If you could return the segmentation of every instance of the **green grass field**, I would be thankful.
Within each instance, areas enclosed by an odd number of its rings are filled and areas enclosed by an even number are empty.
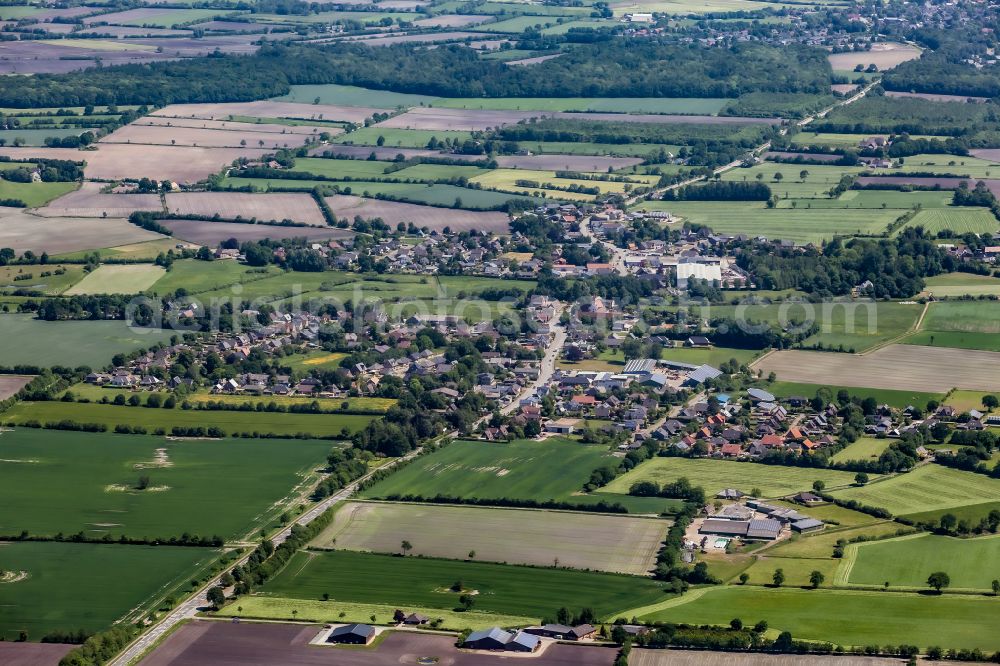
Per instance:
[[[911,344],[991,351],[1000,351],[1000,301],[947,301],[931,303],[919,331],[906,338],[904,342]]]
[[[862,460],[877,459],[879,455],[886,450],[892,442],[887,439],[880,439],[868,437],[862,437],[837,453],[831,458],[835,462],[844,462],[852,460]]]
[[[16,199],[22,201],[29,207],[39,207],[58,197],[75,190],[79,184],[75,182],[43,182],[19,183],[0,179],[0,199]]]
[[[943,154],[921,154],[904,158],[905,162],[901,168],[893,171],[899,173],[910,173],[915,172],[930,173],[955,174],[970,178],[987,178],[996,177],[1000,172],[1000,165],[992,161],[966,156],[959,156]]]
[[[574,608],[591,607],[600,615],[611,614],[631,606],[659,601],[665,596],[661,584],[651,579],[632,576],[593,573],[561,569],[520,567],[509,565],[368,554],[345,551],[331,551],[322,553],[300,552],[295,554],[286,567],[259,591],[265,595],[292,598],[319,600],[325,592],[334,600],[378,604],[416,605],[421,607],[449,609],[458,605],[458,594],[448,591],[455,581],[461,581],[464,590],[477,590],[474,610],[536,618],[553,614],[560,607]]]
[[[383,108],[409,107],[436,103],[440,98],[432,96],[400,93],[333,84],[323,85],[294,85],[288,94],[277,98],[277,100],[301,103],[313,103],[318,99],[320,104],[326,104]]]
[[[725,488],[737,488],[748,494],[754,488],[759,488],[763,497],[779,497],[810,489],[814,480],[822,480],[828,488],[841,487],[853,483],[853,473],[822,469],[797,468],[717,460],[677,458],[665,457],[648,460],[629,472],[620,476],[604,488],[608,492],[627,493],[631,485],[639,481],[652,480],[662,483],[674,481],[682,477],[687,478],[694,486],[701,486],[710,497]]]
[[[508,98],[471,99],[465,98],[443,99],[433,103],[434,107],[469,109],[508,110],[532,110],[556,112],[595,112],[661,114],[686,114],[709,115],[717,114],[729,100],[721,98],[514,98]]]
[[[177,289],[183,288],[190,294],[198,294],[205,291],[216,290],[229,286],[281,274],[281,271],[270,268],[255,268],[233,261],[218,261],[206,262],[192,259],[174,261],[169,271],[158,280],[149,288],[150,292],[161,295],[173,294]]]
[[[795,209],[778,208],[768,209],[763,202],[752,202],[648,201],[635,206],[637,210],[650,211],[668,211],[690,222],[706,225],[718,233],[739,234],[787,240],[800,244],[819,243],[835,236],[873,235],[884,232],[888,225],[901,214],[898,210],[888,210],[853,209],[849,210],[827,209],[809,209],[801,206]]]
[[[848,190],[835,199],[783,199],[778,202],[778,208],[804,207],[811,208],[857,209],[879,209],[883,208],[904,210],[919,206],[924,209],[939,209],[950,205],[954,195],[949,191],[917,191],[907,192],[891,190]],[[797,176],[798,172],[794,170],[798,165],[781,165],[793,168],[793,176]]]
[[[843,175],[853,175],[863,172],[863,168],[826,165],[803,165],[763,162],[752,167],[733,169],[724,174],[722,180],[736,182],[761,182],[771,188],[772,192],[780,198],[788,198],[807,199],[811,198],[828,199],[828,191],[839,183]],[[804,180],[800,175],[803,171],[808,172]]]
[[[321,466],[332,444],[315,440],[194,440],[180,441],[149,437],[17,429],[0,435],[0,535],[17,535],[23,530],[39,535],[72,534],[81,531],[91,537],[128,535],[153,538],[177,536],[184,532],[206,536],[217,534],[225,538],[240,536],[279,513],[286,500],[298,495],[291,491]],[[149,476],[149,490],[134,490],[140,476]]]
[[[56,128],[0,130],[0,139],[6,140],[6,145],[13,146],[15,141],[20,140],[27,146],[44,146],[46,138],[53,137],[62,138],[79,135],[91,128],[81,127],[60,127]],[[76,184],[72,183],[73,187],[75,190]]]
[[[967,273],[960,272],[956,273],[949,273],[925,278],[926,287],[924,291],[929,292],[938,297],[946,297],[968,295],[976,296],[981,295],[1000,295],[1000,279],[989,276],[983,276]]]
[[[679,347],[671,349],[664,349],[661,355],[661,360],[673,361],[698,365],[703,364],[718,366],[732,359],[736,359],[739,363],[744,364],[751,362],[758,352],[754,350],[739,349],[722,347],[703,348],[691,348]]]
[[[767,550],[767,555],[786,558],[817,559],[831,558],[836,544],[841,539],[846,541],[863,536],[869,538],[895,536],[903,526],[892,521],[877,522],[874,518],[868,517],[868,522],[844,529],[829,527],[824,531],[807,535],[795,536]],[[806,512],[823,520],[826,507],[810,507]]]
[[[667,607],[639,619],[669,622],[703,623],[727,625],[733,617],[739,617],[748,625],[765,619],[772,629],[790,631],[795,638],[855,646],[878,644],[914,644],[924,648],[934,645],[958,648],[978,648],[991,652],[1000,648],[1000,637],[993,629],[1000,620],[1000,606],[995,599],[951,596],[926,596],[902,593],[828,590],[768,589],[751,586],[731,586],[688,593]]]
[[[850,568],[845,577],[850,584],[880,586],[887,582],[893,587],[918,588],[927,589],[927,576],[936,571],[946,571],[951,579],[950,588],[985,591],[990,590],[992,581],[998,578],[998,572],[987,563],[996,563],[1000,557],[1000,539],[997,535],[970,539],[960,539],[921,533],[915,536],[853,545],[845,552],[845,569]]]
[[[409,494],[431,497],[441,494],[472,498],[505,498],[544,500],[552,499],[574,501],[572,494],[580,490],[594,469],[600,466],[617,464],[606,447],[581,444],[564,438],[551,438],[544,441],[518,440],[505,444],[465,441],[458,441],[432,454],[421,457],[384,480],[361,493],[363,497],[374,498]]]
[[[104,424],[112,432],[116,425],[143,426],[151,433],[156,429],[162,429],[169,435],[173,427],[219,427],[229,436],[237,436],[243,433],[258,433],[263,435],[292,437],[303,434],[319,438],[341,436],[343,429],[350,433],[362,430],[374,417],[367,415],[343,414],[305,414],[281,412],[222,411],[214,410],[155,409],[106,404],[58,402],[20,402],[0,416],[0,422],[19,426],[34,420],[42,424],[66,420],[91,424]]]
[[[187,580],[195,571],[211,564],[218,556],[218,551],[204,548],[161,547],[31,542],[0,543],[0,570],[27,573],[26,578],[17,582],[0,584],[3,602],[0,606],[0,638],[9,641],[16,640],[21,630],[27,631],[29,640],[38,641],[48,632],[84,630],[91,633],[104,629]]]
[[[950,230],[960,235],[967,233],[984,234],[997,232],[1000,228],[1000,224],[990,211],[984,208],[958,207],[942,208],[921,210],[904,226],[913,227],[922,226],[927,233],[935,234],[944,230]]]
[[[651,154],[658,153],[661,149],[667,152],[675,154],[680,150],[680,146],[660,144],[610,144],[591,142],[557,142],[535,141],[522,141],[517,144],[523,149],[539,154],[603,155],[626,157],[639,157],[644,158]]]
[[[113,25],[140,26],[150,26],[168,28],[178,24],[185,24],[211,20],[222,16],[236,13],[231,10],[226,10],[178,8],[166,10],[156,10],[157,16],[144,15],[134,18],[120,18],[114,14],[105,15],[102,19]]]
[[[342,623],[347,622],[372,623],[371,615],[375,615],[374,625],[394,625],[394,614],[398,607],[393,605],[346,602],[335,599],[324,601],[259,596],[241,597],[238,603],[232,603],[221,610],[217,615],[225,617],[236,617],[277,620],[311,621],[321,623]],[[452,610],[414,606],[406,606],[406,612],[423,614],[432,620],[441,620],[440,628],[460,631],[466,629],[476,630],[494,627],[521,627],[536,623],[539,618],[474,611],[456,612]]]
[[[125,264],[119,265],[108,264],[99,266],[67,291],[67,295],[119,294],[126,293],[135,294],[143,292],[165,275],[164,269],[158,266],[147,264]]]
[[[13,289],[29,289],[41,292],[48,295],[60,294],[83,277],[83,266],[76,264],[50,264],[45,266],[25,266],[17,265],[0,267],[0,290],[6,287]],[[29,279],[16,279],[14,278],[30,275]],[[43,272],[53,273],[47,276],[41,276]],[[58,271],[63,271],[58,275],[54,274]]]
[[[446,139],[461,142],[471,139],[471,132],[451,130],[424,130],[380,127],[367,127],[335,137],[331,142],[341,144],[368,145],[375,146],[378,138],[383,136],[385,147],[424,148],[433,137],[442,142]]]
[[[814,397],[818,389],[827,388],[836,396],[841,389],[846,390],[853,397],[864,399],[870,397],[876,398],[879,404],[885,404],[902,409],[910,405],[925,407],[928,401],[933,400],[941,402],[945,394],[902,391],[898,390],[835,386],[816,384],[807,384],[777,381],[767,386],[767,390],[778,397],[785,398],[795,396]]]
[[[403,539],[412,543],[411,555],[462,560],[475,551],[474,560],[550,567],[557,559],[562,567],[578,569],[645,575],[654,569],[657,554],[670,523],[648,518],[565,512],[440,505],[361,502],[348,502],[339,508],[333,523],[311,543],[315,546],[376,553],[397,553]]]
[[[70,367],[87,366],[97,368],[109,363],[114,354],[152,346],[168,340],[175,332],[158,329],[131,329],[126,322],[117,320],[97,321],[69,321],[51,322],[34,319],[32,315],[14,314],[0,315],[0,338],[6,342],[0,346],[0,365],[11,366],[21,364],[47,366],[61,365]]]
[[[908,473],[863,486],[834,491],[832,495],[845,500],[856,500],[864,504],[884,508],[896,515],[907,515],[1000,501],[1000,481],[983,475],[943,467],[931,464],[919,467]]]

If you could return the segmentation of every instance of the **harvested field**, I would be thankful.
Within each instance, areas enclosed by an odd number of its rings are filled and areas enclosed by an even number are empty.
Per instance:
[[[123,194],[101,193],[104,183],[84,182],[79,189],[56,199],[45,206],[35,210],[36,214],[48,217],[103,217],[126,218],[134,211],[162,211],[162,203],[158,194]]]
[[[550,155],[513,156],[501,156],[496,158],[498,166],[502,168],[517,168],[552,171],[563,170],[585,172],[606,172],[609,168],[617,170],[641,164],[643,160],[639,158],[634,158],[552,154]]]
[[[0,208],[0,247],[10,247],[20,254],[27,250],[38,252],[47,252],[51,255],[135,243],[163,238],[158,234],[142,229],[121,218],[44,218],[25,213],[22,209]]]
[[[776,124],[780,119],[685,115],[553,112],[432,108],[414,108],[414,109],[379,123],[376,127],[434,130],[483,130],[516,123],[534,117],[540,117],[592,121],[628,122],[665,124],[674,123],[719,124]]]
[[[45,43],[40,40],[19,40],[0,43],[0,73],[32,74],[37,73],[64,73],[94,66],[96,58],[101,58],[105,65],[151,62],[166,60],[171,56],[155,53],[143,45],[138,45],[139,50],[113,52],[96,48],[90,49],[82,49],[56,44]]]
[[[970,102],[979,103],[986,102],[988,98],[982,97],[953,95],[945,94],[904,92],[892,91],[886,91],[884,95],[888,97],[907,98],[919,98],[933,101],[952,102]]]
[[[271,27],[263,25],[248,22],[219,20],[214,20],[192,25],[191,28],[203,30],[207,32],[246,32],[251,33],[268,32]]]
[[[857,84],[832,84],[830,87],[832,92],[844,94],[848,94],[854,92],[858,88]]]
[[[802,657],[791,655],[757,654],[747,654],[724,652],[642,649],[633,649],[629,658],[629,666],[800,666],[803,662]],[[843,656],[833,655],[810,655],[808,661],[811,666],[897,666],[899,659],[847,655]]]
[[[275,123],[255,122],[238,122],[223,120],[214,120],[190,118],[167,118],[155,116],[146,116],[132,123],[131,126],[151,126],[221,130],[243,133],[255,133],[297,135],[317,135],[324,132],[332,134],[338,134],[343,131],[338,127],[326,125],[288,125]]]
[[[754,366],[765,373],[774,372],[783,381],[847,386],[858,385],[866,387],[936,392],[943,393],[955,387],[991,391],[1000,390],[1000,353],[983,351],[894,344],[864,355],[858,355],[792,350],[775,352],[761,359]]]
[[[75,645],[52,643],[36,643],[5,641],[0,641],[0,662],[7,666],[50,666],[57,663],[71,650],[76,647]]]
[[[121,294],[134,294],[143,292],[150,287],[167,272],[163,268],[149,264],[135,264],[115,265],[109,264],[100,266],[64,293],[68,295]]]
[[[859,64],[865,67],[873,63],[881,71],[893,68],[904,62],[920,57],[921,49],[900,43],[889,42],[885,43],[874,44],[871,50],[866,52],[852,52],[833,54],[827,56],[833,70],[852,70]]]
[[[418,227],[426,227],[440,231],[447,226],[453,231],[465,231],[473,229],[503,233],[508,231],[508,214],[500,212],[468,211],[365,198],[348,195],[334,195],[324,199],[338,218],[345,217],[352,219],[357,215],[366,218],[381,218],[392,227],[401,222],[408,223],[412,222]]]
[[[87,162],[85,173],[88,178],[104,180],[145,177],[182,183],[192,183],[206,178],[241,157],[253,159],[262,156],[267,151],[256,148],[223,148],[155,146],[132,144],[118,144],[102,143],[97,151],[71,151],[77,161],[84,154]]]
[[[426,27],[462,27],[479,24],[492,19],[492,15],[479,15],[446,14],[426,19],[421,19],[413,22],[415,26]]]
[[[280,663],[304,666],[328,666],[334,662],[339,666],[393,666],[416,663],[414,655],[425,655],[449,666],[500,666],[512,663],[508,656],[459,651],[454,645],[455,637],[407,632],[390,632],[375,649],[317,648],[308,644],[318,633],[320,627],[285,624],[230,623],[206,621],[195,621],[182,626],[141,662],[141,666],[194,666],[210,663],[220,666],[269,666]],[[617,654],[615,649],[601,647],[552,644],[544,652],[544,666],[611,666]]]
[[[235,148],[248,146],[271,149],[286,148],[295,148],[314,140],[310,135],[284,131],[271,132],[257,131],[252,124],[244,124],[247,129],[243,130],[237,128],[235,124],[228,129],[208,129],[131,124],[117,130],[101,140],[101,144],[116,143],[170,146],[200,146],[218,148],[228,147]]]
[[[527,58],[512,60],[505,62],[509,66],[527,66],[541,63],[561,56],[564,53],[558,53],[554,54],[551,54]]]
[[[120,26],[101,25],[87,28],[74,34],[73,36],[95,36],[120,38],[141,37],[178,37],[193,36],[192,30],[148,27]]]
[[[225,192],[187,192],[166,194],[167,213],[179,215],[191,215],[212,216],[218,213],[223,219],[272,221],[279,222],[286,219],[314,226],[326,226],[326,221],[316,202],[310,194],[292,193],[247,193]]]
[[[408,540],[415,546],[411,554],[464,560],[472,550],[477,554],[474,559],[505,563],[550,566],[556,559],[562,567],[645,575],[655,567],[656,554],[669,526],[667,521],[646,518],[562,512],[433,505],[349,502],[339,510],[333,524],[313,541],[315,546],[385,553],[397,553],[402,539]]]
[[[170,219],[158,221],[164,226],[172,230],[175,237],[202,246],[216,247],[225,240],[235,237],[240,243],[271,239],[279,239],[295,237],[303,237],[313,241],[348,238],[353,236],[352,232],[331,227],[322,228],[316,227],[281,226],[262,224],[250,224],[193,220]]]
[[[13,396],[31,381],[34,377],[30,376],[14,375],[0,375],[0,400],[4,400]]]
[[[177,104],[156,111],[151,115],[165,117],[177,117],[215,119],[225,119],[231,116],[245,116],[265,118],[321,119],[329,121],[342,121],[360,123],[377,112],[388,112],[384,109],[328,105],[303,104],[275,101],[255,101],[257,102],[231,103]]]

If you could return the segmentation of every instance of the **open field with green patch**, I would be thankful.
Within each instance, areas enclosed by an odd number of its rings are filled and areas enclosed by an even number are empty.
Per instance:
[[[532,110],[556,112],[595,112],[661,114],[685,114],[710,115],[718,113],[729,100],[721,98],[496,98],[482,99],[454,98],[439,100],[433,103],[433,107],[494,110]]]
[[[931,303],[921,325],[920,330],[904,340],[907,344],[1000,352],[1000,302],[987,300],[982,301],[951,301]]]
[[[875,235],[884,232],[888,225],[901,214],[898,210],[842,209],[810,209],[802,207],[794,209],[776,208],[768,209],[763,202],[749,202],[649,201],[638,204],[635,210],[650,211],[667,211],[693,223],[706,225],[718,233],[741,234],[793,241],[798,244],[819,243],[837,236]]]
[[[905,157],[905,162],[900,168],[891,170],[893,174],[918,173],[930,173],[951,174],[976,179],[995,177],[1000,174],[1000,165],[993,161],[967,156],[924,154]]]
[[[982,399],[987,393],[980,391],[954,390],[943,403],[953,407],[961,413],[967,412],[973,409],[981,411],[988,411],[986,407],[982,404]]]
[[[522,194],[529,196],[546,196],[576,200],[590,200],[594,195],[545,188],[544,185],[550,185],[555,188],[565,188],[576,186],[587,188],[596,188],[602,193],[624,193],[638,187],[646,187],[656,183],[657,177],[653,176],[635,175],[629,177],[633,182],[620,182],[563,178],[557,177],[556,172],[525,169],[496,169],[470,179],[485,188]],[[519,184],[523,180],[538,183],[541,187],[532,187]]]
[[[83,266],[75,264],[50,264],[43,266],[27,266],[15,265],[0,267],[0,290],[6,287],[13,289],[29,289],[49,295],[59,294],[82,278],[84,274]],[[51,273],[43,277],[42,273]],[[24,276],[32,276],[25,280]]]
[[[919,467],[910,472],[864,486],[833,491],[833,495],[840,499],[858,501],[866,505],[884,508],[895,515],[905,515],[1000,501],[1000,481],[986,476],[932,464]]]
[[[79,183],[74,182],[42,182],[22,183],[9,181],[0,179],[0,200],[11,199],[20,200],[29,207],[39,207],[50,201],[76,189]]]
[[[885,404],[902,409],[910,405],[925,407],[928,401],[933,400],[940,402],[944,399],[944,393],[919,392],[859,387],[839,386],[833,386],[822,384],[810,384],[778,381],[768,385],[765,389],[778,397],[785,398],[795,396],[814,397],[818,389],[827,388],[836,396],[840,390],[845,390],[853,397],[857,397],[861,399],[872,397],[880,404]]]
[[[152,293],[163,295],[172,294],[178,289],[184,289],[190,294],[197,294],[204,291],[219,289],[228,286],[273,276],[282,273],[276,269],[267,267],[253,267],[233,261],[218,261],[206,262],[193,259],[175,261],[171,266],[170,270],[149,288]]]
[[[758,587],[728,586],[689,593],[667,608],[651,613],[642,619],[671,622],[705,623],[725,625],[736,615],[748,625],[766,619],[771,629],[790,631],[795,638],[858,646],[876,644],[915,644],[922,648],[937,645],[947,648],[978,648],[991,652],[1000,648],[1000,638],[992,629],[1000,620],[1000,604],[990,597],[926,596],[904,593],[827,590],[767,589]]]
[[[921,533],[916,535],[889,540],[851,545],[846,549],[844,559],[845,571],[840,574],[849,584],[881,586],[887,581],[891,587],[899,587],[927,589],[927,576],[936,571],[945,571],[951,579],[950,589],[957,589],[986,591],[991,589],[991,584],[999,575],[991,565],[1000,559],[1000,537],[995,535],[970,539],[962,539]]]
[[[136,294],[144,291],[165,275],[165,270],[159,266],[148,264],[105,264],[90,273],[66,292],[67,295],[124,294]]]
[[[985,208],[961,207],[943,208],[921,210],[904,227],[923,227],[925,231],[931,234],[936,234],[940,231],[950,230],[960,235],[967,233],[983,234],[994,233],[1000,229],[1000,224],[990,211]]]
[[[823,559],[832,557],[833,551],[837,541],[842,539],[846,541],[862,536],[870,538],[894,536],[902,529],[910,529],[892,521],[879,522],[872,517],[869,523],[845,529],[837,529],[833,527],[829,527],[824,531],[807,535],[794,535],[788,540],[783,542],[768,550],[767,553],[776,557],[797,558],[807,559],[812,558]],[[814,511],[815,507],[810,507],[806,512],[810,515],[821,516],[820,512]]]
[[[551,567],[557,560],[560,567],[645,575],[654,569],[657,553],[670,523],[659,519],[549,511],[435,505],[350,502],[339,508],[333,523],[311,543],[315,546],[380,553],[397,553],[403,540],[409,541],[413,547],[409,554],[452,559],[462,559]]]
[[[29,640],[38,641],[48,632],[84,630],[91,633],[102,630],[187,580],[195,570],[207,566],[219,556],[218,550],[203,548],[129,546],[94,544],[17,542],[0,544],[0,570],[26,573],[26,577],[16,582],[0,583],[3,602],[0,606],[0,639],[15,641],[22,630],[27,632]]]
[[[384,138],[384,146],[393,147],[416,148],[425,148],[431,139],[435,138],[439,141],[450,139],[459,143],[471,139],[471,132],[452,130],[429,130],[376,127],[366,127],[335,137],[331,142],[338,144],[368,145],[375,146],[379,137]]]
[[[422,104],[432,104],[441,99],[435,96],[400,93],[334,84],[322,85],[292,85],[289,94],[274,99],[282,101],[313,104],[318,97],[320,104],[326,104],[380,108],[388,108],[418,106]]]
[[[817,198],[826,199],[830,189],[836,186],[844,175],[853,175],[863,172],[863,167],[853,167],[826,165],[804,165],[763,162],[752,167],[733,169],[724,174],[722,180],[734,182],[761,182],[771,188],[772,192],[780,198],[791,198],[802,199]],[[802,172],[806,172],[806,178],[801,177]]]
[[[5,140],[7,146],[14,146],[16,141],[21,140],[25,146],[44,146],[47,138],[51,137],[62,138],[79,135],[91,128],[81,127],[52,127],[54,128],[30,129],[0,130],[0,139]],[[75,187],[76,183],[69,183]]]
[[[810,576],[813,571],[819,571],[826,577],[823,586],[827,587],[831,585],[836,571],[840,564],[840,560],[831,558],[816,558],[806,559],[781,557],[772,555],[769,550],[767,556],[758,558],[746,571],[750,578],[747,584],[754,585],[772,585],[775,571],[781,568],[786,578],[785,585],[789,587],[805,587],[810,586]]]
[[[573,501],[573,493],[579,491],[594,469],[603,465],[617,464],[605,446],[585,445],[565,438],[550,438],[544,441],[518,440],[508,443],[457,441],[434,453],[417,459],[391,476],[361,493],[364,498],[387,498],[394,495],[415,495],[430,497],[441,494],[466,498],[502,498]]]
[[[816,208],[860,208],[877,209],[881,208],[900,209],[910,209],[918,206],[924,209],[937,209],[949,206],[953,198],[953,193],[949,191],[915,191],[907,192],[891,190],[862,190],[852,189],[845,192],[835,199],[792,199],[778,201],[778,207],[783,208],[792,207],[792,205]],[[785,165],[794,167],[798,165]]]
[[[1000,295],[1000,279],[989,276],[984,276],[960,272],[939,275],[925,278],[925,292],[931,293],[936,297],[950,297],[968,295],[976,296],[981,295]]]
[[[346,551],[331,551],[322,553],[297,552],[283,570],[260,589],[261,593],[272,596],[319,600],[325,592],[336,601],[405,605],[449,609],[458,605],[458,594],[448,589],[459,580],[464,590],[475,591],[475,610],[537,618],[553,614],[561,605],[569,608],[592,607],[598,615],[607,615],[634,605],[643,605],[661,600],[665,595],[661,584],[648,578],[548,568],[521,567],[497,564],[369,554]]]
[[[132,329],[126,322],[117,320],[99,321],[67,321],[51,322],[34,319],[32,315],[14,314],[0,315],[0,339],[14,342],[0,345],[0,365],[11,366],[21,364],[44,366],[60,365],[74,367],[85,365],[95,368],[102,367],[109,362],[114,354],[151,346],[168,340],[175,332],[158,329]]]
[[[748,494],[755,488],[760,489],[762,497],[778,497],[810,489],[814,480],[822,480],[828,489],[853,484],[853,473],[822,469],[797,468],[730,461],[665,457],[647,460],[629,472],[616,478],[604,489],[609,492],[627,493],[632,484],[641,481],[655,481],[661,484],[686,477],[694,486],[702,486],[709,498],[725,488],[736,488]]]
[[[375,417],[366,415],[344,414],[306,414],[279,412],[161,409],[88,403],[51,402],[21,402],[0,416],[0,422],[18,426],[33,422],[44,424],[68,420],[83,424],[103,424],[112,432],[117,425],[140,426],[152,433],[158,429],[169,435],[172,428],[218,427],[229,436],[237,436],[244,433],[292,437],[302,434],[319,438],[341,437],[361,430]]]
[[[959,522],[964,521],[971,525],[977,525],[993,511],[1000,511],[1000,501],[991,501],[962,506],[939,509],[916,513],[908,514],[907,518],[919,522],[937,524],[944,514],[952,514]]]
[[[36,535],[72,534],[82,531],[88,537],[99,539],[102,535],[162,538],[188,533],[203,536],[240,537],[273,518],[299,495],[293,490],[320,468],[332,446],[330,442],[313,440],[173,440],[151,437],[17,429],[0,435],[0,535],[17,535],[23,530]],[[136,490],[141,475],[150,478],[147,490]]]
[[[294,599],[265,596],[249,596],[227,606],[219,612],[218,616],[278,620],[312,621],[322,623],[372,623],[371,616],[375,615],[374,625],[391,625],[398,606],[341,601],[333,598],[329,601]],[[476,630],[494,627],[526,626],[536,622],[538,618],[476,611],[457,612],[440,608],[409,606],[405,609],[407,613],[420,613],[433,620],[441,619],[440,628],[460,631],[466,629]]]
[[[844,462],[852,460],[862,460],[877,459],[879,455],[886,450],[892,442],[888,439],[880,439],[869,437],[862,437],[835,454],[831,459],[835,462]]]

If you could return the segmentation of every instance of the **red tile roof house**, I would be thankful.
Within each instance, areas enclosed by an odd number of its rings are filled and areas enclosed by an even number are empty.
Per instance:
[[[723,456],[728,457],[736,457],[742,454],[742,448],[739,444],[733,443],[726,443],[721,448],[721,452]]]

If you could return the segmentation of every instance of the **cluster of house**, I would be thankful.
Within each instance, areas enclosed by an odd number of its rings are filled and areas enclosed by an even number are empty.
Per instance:
[[[735,501],[716,510],[706,507],[702,509],[703,517],[697,531],[704,536],[698,546],[706,550],[710,536],[718,537],[717,547],[725,547],[726,540],[736,538],[745,541],[773,541],[782,536],[783,530],[787,533],[808,533],[821,530],[826,526],[823,522],[800,512],[795,508],[777,506],[746,496],[739,490],[729,488],[721,491],[715,496],[719,499]],[[824,503],[822,498],[811,493],[798,493],[793,500],[809,507]],[[697,545],[688,542],[688,550],[693,549]]]

